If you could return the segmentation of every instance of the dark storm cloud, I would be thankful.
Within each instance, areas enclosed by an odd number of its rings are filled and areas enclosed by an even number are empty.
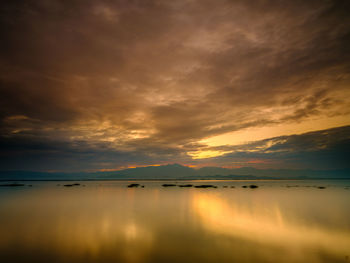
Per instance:
[[[31,143],[49,145],[64,144],[57,153],[51,151],[52,158],[64,159],[57,169],[64,166],[70,157],[63,157],[75,143],[83,149],[98,145],[97,152],[108,155],[108,166],[114,162],[116,167],[129,163],[156,163],[178,158],[172,161],[192,161],[187,153],[211,148],[199,141],[209,137],[250,128],[276,124],[283,125],[323,119],[325,124],[334,117],[341,118],[341,125],[349,125],[346,121],[350,113],[349,87],[350,1],[231,1],[225,0],[123,1],[81,1],[37,0],[33,1],[3,1],[0,5],[0,27],[2,38],[0,45],[0,131],[3,145],[14,145],[1,153],[8,159],[15,153],[19,143]],[[23,154],[22,161],[29,160]],[[19,160],[13,167],[19,166]]]
[[[299,135],[283,136],[272,138],[238,146],[226,146],[213,148],[210,150],[228,150],[232,151],[231,153],[215,158],[215,163],[220,163],[225,166],[232,161],[244,165],[249,164],[249,161],[257,161],[258,166],[268,167],[272,164],[276,167],[299,168],[332,169],[349,168],[350,140],[350,126],[342,127],[307,133]]]
[[[181,162],[189,160],[188,156],[184,156],[177,148],[165,145],[146,143],[142,146],[130,144],[128,149],[117,150],[119,148],[113,148],[107,143],[91,143],[84,141],[61,141],[54,139],[41,137],[39,140],[36,135],[35,137],[28,135],[20,138],[12,138],[4,137],[0,138],[0,163],[2,170],[28,170],[51,171],[84,171],[123,168],[129,165],[147,165],[155,162],[156,159],[158,163],[167,163],[172,162],[175,158]]]
[[[143,140],[137,140],[129,144],[127,149],[119,150],[113,147],[108,143],[90,143],[83,141],[60,141],[56,139],[46,138],[37,139],[29,134],[21,138],[0,138],[0,163],[3,170],[10,170],[14,167],[18,170],[62,170],[66,171],[110,169],[123,168],[127,165],[147,165],[151,163],[165,164],[177,161],[198,166],[208,165],[233,166],[252,166],[263,168],[269,167],[282,168],[292,168],[335,169],[349,168],[350,140],[350,126],[343,127],[296,135],[277,137],[237,146],[207,147],[203,145],[184,145],[185,151],[191,151],[200,149],[207,150],[222,150],[232,152],[218,157],[194,160],[192,159],[176,146]]]

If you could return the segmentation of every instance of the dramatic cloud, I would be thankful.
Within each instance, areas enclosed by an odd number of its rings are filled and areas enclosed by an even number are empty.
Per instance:
[[[173,1],[79,0],[67,1],[51,0],[19,1],[13,0],[0,3],[1,56],[0,61],[0,103],[1,169],[65,170],[110,169],[130,166],[172,162],[187,164],[232,166],[241,161],[253,165],[269,161],[267,166],[284,165],[299,167],[323,165],[336,168],[337,163],[332,161],[335,155],[340,161],[345,148],[329,146],[329,138],[323,132],[307,134],[307,143],[318,145],[318,151],[329,149],[329,155],[315,155],[309,165],[304,162],[303,154],[312,153],[303,137],[289,135],[350,125],[350,30],[350,1],[281,1],[177,0]],[[249,147],[244,149],[247,159],[237,155],[238,147]],[[272,144],[268,148],[253,152],[260,143]]]
[[[230,153],[217,157],[208,159],[208,161],[215,163],[219,163],[224,166],[230,164],[233,166],[245,166],[248,164],[252,164],[258,167],[263,167],[294,168],[341,169],[350,168],[348,157],[350,153],[350,125],[344,127],[336,128],[314,132],[305,133],[300,135],[282,136],[263,140],[236,146],[226,146],[212,147],[207,150],[227,151]]]

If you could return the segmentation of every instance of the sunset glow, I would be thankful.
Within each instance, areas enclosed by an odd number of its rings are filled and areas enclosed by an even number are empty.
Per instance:
[[[320,164],[322,169],[349,168],[348,164],[323,158],[330,152],[335,156],[344,156],[344,145],[349,145],[350,136],[349,41],[350,22],[347,10],[348,4],[342,1],[273,1],[269,3],[262,1],[205,1],[187,0],[163,1],[75,1],[67,3],[59,0],[31,1],[4,1],[1,11],[2,35],[0,116],[1,170],[77,171],[92,170],[109,171],[115,169],[172,163],[202,166],[205,162],[220,167],[229,167],[255,159],[264,160],[265,167],[269,163],[271,168],[317,168]],[[324,130],[331,130],[328,137],[324,137]],[[248,165],[259,168],[262,162]],[[276,155],[276,146],[284,155]],[[305,155],[317,149],[317,154]]]

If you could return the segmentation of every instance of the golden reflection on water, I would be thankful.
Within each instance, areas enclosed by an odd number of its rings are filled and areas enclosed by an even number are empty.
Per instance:
[[[193,208],[198,214],[203,225],[207,230],[215,232],[219,234],[230,235],[260,243],[276,245],[281,245],[281,243],[294,253],[298,252],[300,254],[303,250],[316,248],[324,250],[329,254],[338,255],[347,255],[350,250],[350,231],[340,231],[312,225],[306,225],[301,223],[297,224],[289,222],[287,218],[282,214],[278,206],[274,206],[272,210],[264,210],[253,204],[248,210],[246,206],[239,206],[234,203],[229,203],[224,199],[212,194],[198,192],[193,195]]]
[[[325,190],[307,189],[301,190],[283,189],[279,186],[260,188],[256,190],[244,189],[182,189],[178,188],[166,189],[161,187],[161,183],[145,183],[146,187],[141,189],[127,189],[125,183],[114,182],[101,184],[92,181],[85,186],[68,189],[45,184],[29,189],[0,189],[0,262],[124,262],[128,263],[161,262],[326,262],[349,262],[347,257],[350,253],[350,191],[341,188]]]

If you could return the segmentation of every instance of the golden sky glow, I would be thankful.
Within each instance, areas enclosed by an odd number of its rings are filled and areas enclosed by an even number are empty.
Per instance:
[[[211,137],[207,139],[200,141],[210,146],[217,146],[229,144],[230,145],[235,145],[242,144],[254,141],[286,135],[301,134],[307,132],[315,131],[320,130],[349,125],[349,116],[340,116],[342,117],[329,118],[325,118],[313,120],[308,120],[298,123],[287,124],[283,124],[261,127],[253,128],[249,128],[234,132],[230,132],[225,134],[220,135]]]
[[[1,11],[3,45],[0,66],[0,105],[2,156],[6,156],[1,166],[5,169],[12,169],[17,165],[19,169],[44,170],[118,169],[122,167],[170,163],[198,165],[209,163],[219,166],[229,166],[238,162],[248,163],[256,159],[269,159],[265,163],[286,164],[282,157],[255,156],[246,155],[259,149],[247,145],[276,137],[298,135],[324,130],[350,125],[349,54],[348,50],[350,23],[346,5],[336,1],[291,1],[282,5],[280,1],[270,2],[177,0],[173,1],[79,1],[67,2],[50,0],[46,1],[5,2]],[[348,128],[344,128],[333,137],[344,140],[349,141]],[[237,155],[237,145],[246,145],[244,154]],[[322,164],[335,168],[342,165],[318,160]],[[303,167],[296,160],[290,167]],[[327,149],[330,139],[322,143]],[[46,163],[46,168],[38,163]]]

